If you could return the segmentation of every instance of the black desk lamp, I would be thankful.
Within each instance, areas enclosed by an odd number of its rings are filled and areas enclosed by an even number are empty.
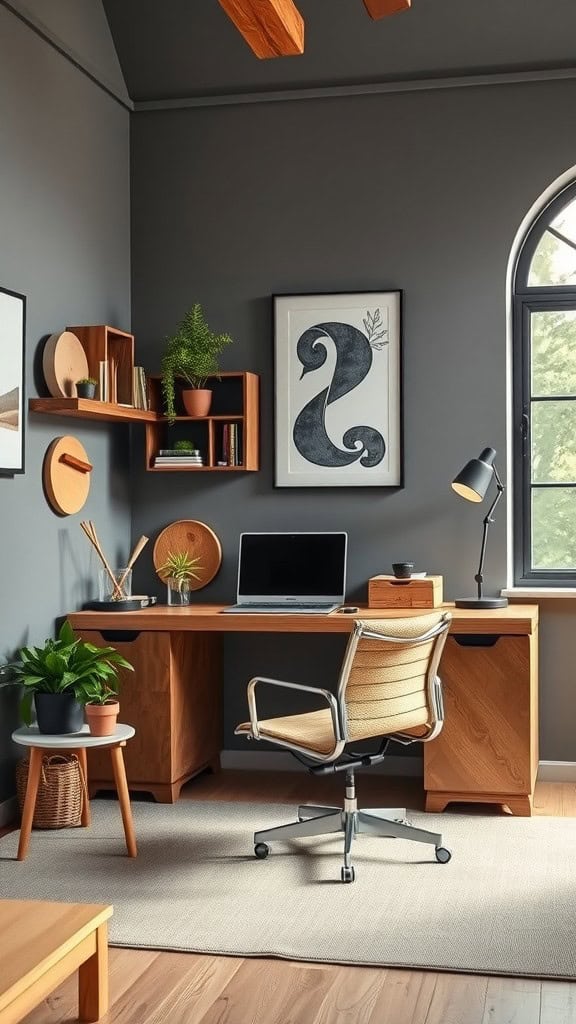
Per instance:
[[[480,503],[484,498],[493,477],[496,481],[497,493],[483,521],[483,531],[478,571],[474,578],[477,584],[477,598],[456,599],[455,606],[463,608],[496,608],[508,606],[507,598],[483,597],[483,569],[489,524],[493,522],[492,514],[505,489],[494,463],[496,453],[495,449],[488,447],[481,452],[479,458],[470,460],[452,482],[452,487],[455,492],[467,500]]]

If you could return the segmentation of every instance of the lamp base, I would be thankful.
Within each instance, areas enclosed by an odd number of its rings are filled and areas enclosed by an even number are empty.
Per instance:
[[[461,608],[482,609],[489,609],[500,608],[508,606],[508,599],[500,597],[483,597],[481,598],[466,598],[454,600],[455,607]]]

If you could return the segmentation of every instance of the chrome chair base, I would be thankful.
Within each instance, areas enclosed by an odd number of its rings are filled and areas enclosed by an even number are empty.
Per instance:
[[[442,844],[442,835],[415,827],[406,820],[405,808],[349,809],[311,805],[301,805],[298,809],[298,821],[259,831],[254,834],[255,855],[264,860],[269,852],[268,841],[286,840],[339,833],[344,834],[344,864],[341,871],[342,882],[354,882],[355,874],[351,858],[353,840],[359,835],[366,834],[386,838],[401,838],[434,845],[437,862],[447,863],[452,855]]]

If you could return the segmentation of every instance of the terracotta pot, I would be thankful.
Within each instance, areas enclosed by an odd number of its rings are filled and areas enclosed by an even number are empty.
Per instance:
[[[85,704],[85,710],[86,720],[88,724],[90,733],[95,736],[106,736],[113,735],[115,731],[119,712],[119,702],[111,702],[103,705]]]
[[[204,417],[209,414],[212,396],[211,390],[207,389],[186,389],[182,391],[182,399],[186,412],[189,416]]]

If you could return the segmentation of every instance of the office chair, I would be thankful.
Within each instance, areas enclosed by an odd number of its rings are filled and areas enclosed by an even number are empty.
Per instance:
[[[452,853],[442,845],[442,835],[415,827],[406,821],[406,810],[401,808],[357,809],[354,769],[382,763],[390,739],[405,744],[433,740],[444,725],[441,685],[437,670],[452,616],[441,611],[428,614],[404,618],[355,621],[340,672],[336,695],[325,689],[262,677],[251,678],[247,688],[250,722],[239,724],[234,733],[256,740],[267,740],[286,748],[314,774],[346,772],[344,808],[300,805],[296,822],[259,831],[254,834],[255,855],[262,860],[269,855],[268,841],[344,833],[344,863],[340,874],[343,882],[354,882],[355,873],[351,858],[353,840],[359,834],[412,840],[433,845],[438,863],[448,863]],[[256,702],[256,688],[263,685],[278,687],[315,694],[328,704],[326,709],[259,721]],[[380,737],[380,746],[375,753],[364,754],[345,750],[348,744]]]

